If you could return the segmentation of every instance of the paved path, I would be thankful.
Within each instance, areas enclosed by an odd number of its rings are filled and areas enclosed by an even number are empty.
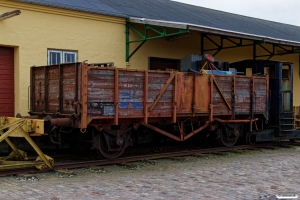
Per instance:
[[[231,153],[223,155],[210,155],[198,158],[194,157],[188,157],[182,160],[169,160],[167,159],[159,160],[155,163],[137,163],[133,164],[128,167],[120,166],[108,166],[103,169],[97,167],[90,169],[81,169],[73,170],[73,173],[46,173],[28,176],[0,177],[0,199],[50,199],[54,200],[63,199],[175,199],[182,199],[186,200],[191,199],[219,199],[230,200],[237,199],[242,200],[263,199],[267,200],[276,199],[274,194],[290,192],[300,195],[300,147],[294,147],[292,148],[281,148],[277,150],[250,151]]]

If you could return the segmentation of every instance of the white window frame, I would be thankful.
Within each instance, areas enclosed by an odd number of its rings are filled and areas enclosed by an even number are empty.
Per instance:
[[[55,63],[57,64],[66,63],[65,60],[65,54],[71,54],[75,55],[75,61],[73,62],[77,62],[77,51],[61,50],[48,49],[47,56],[48,54],[48,57],[47,61],[48,65],[52,65],[52,63],[50,63],[50,53],[54,52],[56,53],[60,53],[60,57],[61,63]]]
[[[65,60],[65,55],[67,54],[71,54],[75,55],[75,62],[77,62],[77,52],[73,51],[62,51],[62,62],[65,63],[66,63]]]

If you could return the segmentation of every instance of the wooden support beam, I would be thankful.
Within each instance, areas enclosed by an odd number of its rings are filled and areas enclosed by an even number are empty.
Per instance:
[[[169,79],[167,81],[164,86],[163,86],[153,102],[150,106],[148,110],[150,113],[154,107],[164,93],[169,85],[171,83],[175,76],[175,72],[171,72],[170,75]]]
[[[217,88],[219,92],[226,104],[229,109],[232,110],[231,106],[230,106],[222,92],[219,86],[214,78],[213,77],[213,81]]]

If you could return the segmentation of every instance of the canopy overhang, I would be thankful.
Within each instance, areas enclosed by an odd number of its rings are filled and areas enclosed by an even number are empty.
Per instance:
[[[201,32],[211,34],[221,35],[233,37],[246,39],[258,41],[263,41],[267,43],[284,45],[291,46],[295,46],[300,47],[300,42],[287,40],[260,35],[251,34],[247,33],[239,32],[211,27],[185,23],[168,21],[158,20],[148,19],[142,18],[130,17],[128,21],[134,23],[153,25],[158,26],[162,26],[166,27],[173,28],[187,29]]]

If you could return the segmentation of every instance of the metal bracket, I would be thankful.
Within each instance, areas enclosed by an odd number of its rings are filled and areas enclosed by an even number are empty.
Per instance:
[[[244,41],[250,41],[240,38],[235,38],[224,36],[209,35],[209,34],[202,33],[201,36],[201,55],[204,55],[204,52],[213,51],[215,51],[215,53],[211,55],[213,56],[217,55],[221,50],[226,49],[230,49],[240,47],[253,46],[253,44],[243,44]],[[205,41],[208,41],[215,46],[215,48],[205,49],[204,47]],[[219,37],[217,41],[221,41],[219,42],[217,42],[211,38],[212,36],[215,37]],[[231,45],[224,45],[224,41],[228,41]],[[238,39],[239,40],[238,42],[234,41]]]
[[[242,47],[252,46],[253,48],[253,60],[256,60],[256,58],[264,57],[268,57],[267,60],[271,59],[274,56],[278,56],[292,54],[299,53],[300,51],[299,47],[295,47],[291,46],[289,47],[278,44],[271,44],[272,46],[272,50],[269,50],[263,46],[267,42],[264,40],[258,41],[246,39],[231,37],[219,35],[213,35],[209,34],[201,33],[201,55],[204,55],[204,52],[214,51],[215,52],[211,55],[213,56],[217,55],[221,50]],[[257,47],[258,47],[265,51],[266,53],[267,54],[257,55]],[[214,46],[214,47],[205,49],[205,47],[208,43]],[[211,37],[218,37],[218,39],[214,39]],[[225,46],[224,42],[226,41],[228,42]],[[248,43],[252,41],[254,42],[250,43]],[[277,52],[274,51],[277,50]]]
[[[261,45],[263,44],[257,44],[255,45],[259,47],[267,53],[265,54],[260,55],[256,55],[257,53],[257,48],[254,48],[253,53],[254,51],[254,60],[256,60],[256,58],[267,57],[269,57],[265,60],[269,60],[274,56],[279,56],[291,54],[299,53],[300,51],[299,47],[287,47],[280,45],[276,44],[272,44],[272,50],[269,50],[265,47]]]
[[[139,24],[144,27],[143,28],[143,32],[133,25],[137,23],[127,22],[126,25],[126,33],[125,31],[126,37],[126,62],[129,62],[129,60],[144,43],[149,40],[155,39],[172,36],[178,35],[186,33],[189,33],[189,29],[183,29],[179,28],[174,32],[173,30],[171,31],[166,28],[168,27],[162,26],[155,26],[147,24]],[[129,30],[132,30],[140,36],[140,39],[134,40],[130,40],[129,37]],[[137,42],[141,43],[130,53],[129,52],[129,47],[130,43],[135,43]],[[152,35],[154,36],[149,36]]]

